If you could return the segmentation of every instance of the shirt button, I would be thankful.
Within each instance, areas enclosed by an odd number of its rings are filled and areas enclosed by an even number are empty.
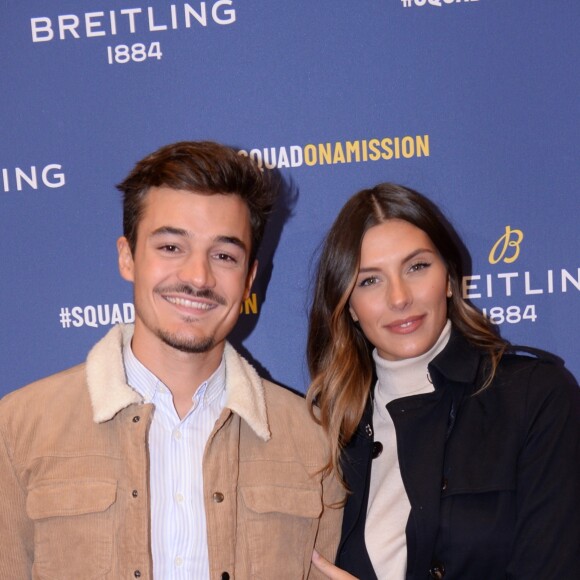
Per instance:
[[[138,492],[137,490],[133,490],[132,492],[132,496],[133,498],[137,498],[138,496]]]
[[[178,430],[177,429],[174,433],[174,437],[176,440],[180,440],[182,436],[182,433]]]
[[[183,559],[179,556],[175,558],[175,565],[179,567],[183,565]]]
[[[215,503],[219,503],[223,502],[224,498],[224,496],[223,494],[219,492],[215,492],[213,495],[213,500]]]
[[[184,501],[184,497],[183,494],[179,493],[178,492],[175,496],[175,499],[178,503],[182,503]]]

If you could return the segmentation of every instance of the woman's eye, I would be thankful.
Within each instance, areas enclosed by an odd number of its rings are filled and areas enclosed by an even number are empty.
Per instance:
[[[374,285],[378,280],[376,276],[371,276],[361,280],[358,285],[362,287]]]
[[[420,262],[415,264],[414,264],[410,267],[410,271],[413,272],[421,270],[428,268],[431,264],[427,262]]]

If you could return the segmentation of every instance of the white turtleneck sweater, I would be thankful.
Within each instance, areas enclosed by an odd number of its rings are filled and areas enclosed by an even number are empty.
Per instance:
[[[410,512],[410,504],[402,481],[398,459],[395,427],[386,407],[390,401],[403,397],[432,391],[434,388],[429,379],[427,371],[428,364],[443,350],[449,340],[452,324],[448,320],[439,338],[429,351],[418,357],[396,361],[389,361],[380,357],[375,349],[373,353],[378,380],[374,390],[373,420],[374,440],[382,443],[383,451],[372,463],[369,496],[365,529],[365,544],[378,579],[405,580],[407,557],[405,530]]]

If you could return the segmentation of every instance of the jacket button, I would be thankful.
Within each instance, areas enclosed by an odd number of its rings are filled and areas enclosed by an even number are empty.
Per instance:
[[[228,572],[223,572],[221,575],[221,580],[229,580],[230,578],[230,576]]]
[[[138,496],[138,492],[137,490],[133,490],[132,492],[132,496],[133,498],[137,498]]]
[[[136,423],[140,421],[140,416],[134,416],[132,420],[135,424]]]
[[[141,577],[141,572],[139,570],[135,570],[134,573],[134,577],[139,578]]]
[[[374,459],[378,458],[381,454],[383,450],[383,446],[381,442],[377,441],[376,440],[373,444],[372,449],[372,459]]]
[[[223,494],[219,492],[215,492],[213,495],[213,500],[215,503],[219,503],[223,502],[224,498],[224,496]]]
[[[447,489],[448,484],[448,480],[447,478],[443,478],[441,486],[441,490],[444,491]]]
[[[431,569],[429,571],[430,577],[436,580],[441,580],[444,578],[445,574],[445,567],[442,563],[436,562],[435,561],[432,565]]]

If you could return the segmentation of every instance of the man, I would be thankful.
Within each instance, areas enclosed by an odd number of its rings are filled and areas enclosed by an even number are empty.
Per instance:
[[[333,560],[340,530],[340,485],[324,470],[328,460],[321,429],[311,420],[302,399],[260,377],[226,340],[238,318],[242,301],[247,298],[257,270],[256,254],[273,201],[272,191],[256,164],[229,148],[210,142],[184,142],[164,147],[141,161],[119,187],[124,195],[124,235],[117,243],[121,276],[134,284],[135,326],[116,326],[90,351],[86,363],[9,394],[0,403],[0,578],[113,579],[145,578],[178,579],[323,578],[310,564],[313,549]]]

